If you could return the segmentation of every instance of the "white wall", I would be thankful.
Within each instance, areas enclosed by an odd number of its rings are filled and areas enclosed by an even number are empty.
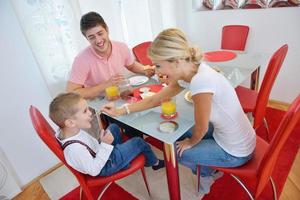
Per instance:
[[[17,174],[19,183],[22,186],[53,166],[59,162],[56,158],[41,141],[36,134],[32,126],[29,116],[28,109],[31,104],[37,106],[43,114],[48,114],[48,105],[51,99],[50,94],[43,80],[37,65],[30,49],[24,37],[21,29],[18,23],[11,6],[8,0],[0,1],[0,42],[1,46],[0,51],[0,57],[1,63],[0,72],[1,76],[0,81],[1,88],[0,117],[0,134],[1,136],[0,145]]]
[[[260,52],[268,56],[270,56],[281,46],[286,43],[289,45],[289,49],[288,54],[275,83],[271,93],[271,98],[285,102],[290,102],[300,93],[300,20],[300,7],[296,8],[253,9],[209,11],[194,11],[192,8],[192,1],[178,0],[177,8],[178,12],[177,18],[178,26],[184,30],[188,35],[191,41],[197,44],[204,49],[220,49],[221,39],[221,30],[224,25],[229,24],[244,24],[250,26],[250,31],[246,47],[246,52]],[[262,80],[266,66],[261,67],[261,72],[260,80]]]
[[[34,105],[40,109],[45,116],[48,112],[48,105],[52,98],[43,78],[33,54],[25,38],[20,25],[14,13],[13,8],[9,0],[0,0],[0,42],[1,46],[0,51],[0,58],[1,62],[0,66],[1,101],[0,106],[1,110],[0,117],[0,136],[1,134],[0,146],[3,150],[17,175],[20,186],[23,186],[53,166],[58,163],[58,159],[53,155],[37,136],[32,126],[29,116],[28,110],[30,105]],[[78,0],[80,6],[79,10],[83,13],[94,10],[102,14],[110,28],[110,35],[112,39],[117,40],[124,41],[122,30],[121,21],[118,15],[119,6],[115,1],[109,2],[102,0],[96,2],[91,0]],[[158,27],[166,26],[170,26],[175,23],[170,17],[171,14],[164,13],[155,18],[154,32],[158,33],[162,29]],[[155,8],[168,7],[168,4],[177,0],[169,0],[160,4],[160,0],[151,0],[151,6],[150,12],[156,12]]]

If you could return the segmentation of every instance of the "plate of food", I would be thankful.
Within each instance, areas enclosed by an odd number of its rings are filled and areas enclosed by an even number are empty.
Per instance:
[[[158,130],[163,133],[171,133],[175,132],[178,128],[178,124],[174,121],[164,121],[160,123],[158,127]]]
[[[135,86],[137,86],[145,83],[150,79],[146,76],[134,76],[129,78],[130,85]]]
[[[139,88],[135,88],[133,91],[134,97],[138,99],[139,100],[146,98],[153,95],[161,90],[164,87],[160,84],[154,84],[152,85],[144,85]]]
[[[192,91],[187,91],[189,92],[186,92],[184,96],[185,100],[191,103],[193,103],[191,92]]]

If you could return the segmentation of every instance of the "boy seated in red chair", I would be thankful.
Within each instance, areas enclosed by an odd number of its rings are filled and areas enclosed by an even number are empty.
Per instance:
[[[49,109],[49,116],[60,129],[57,131],[56,136],[62,145],[64,151],[64,155],[67,163],[79,172],[93,176],[108,176],[113,174],[128,166],[133,159],[141,153],[144,153],[146,159],[145,164],[146,167],[151,166],[154,171],[164,167],[164,161],[157,158],[151,149],[150,145],[141,138],[137,137],[131,139],[123,143],[122,142],[120,130],[118,126],[112,123],[106,130],[101,130],[100,137],[100,142],[83,130],[91,127],[92,114],[88,106],[87,101],[78,94],[74,93],[64,93],[57,96],[51,103]]]

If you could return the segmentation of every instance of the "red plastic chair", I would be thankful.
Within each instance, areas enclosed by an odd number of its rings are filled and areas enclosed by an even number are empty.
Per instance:
[[[244,25],[225,25],[222,30],[222,34],[221,49],[235,50],[244,51],[248,35],[249,29],[249,27]]]
[[[132,49],[135,56],[138,62],[139,62],[144,65],[153,65],[152,62],[147,55],[147,51],[152,42],[148,41],[149,42],[144,42],[140,44],[137,45]]]
[[[77,171],[67,164],[64,157],[63,151],[60,144],[55,137],[55,132],[49,124],[42,115],[38,109],[31,105],[29,110],[32,123],[35,129],[39,136],[43,141],[52,151],[63,163],[75,176],[80,185],[80,199],[82,199],[82,191],[87,199],[90,200],[94,199],[90,189],[92,187],[103,187],[103,188],[97,199],[100,199],[106,190],[110,185],[113,181],[120,179],[129,175],[137,171],[137,170],[141,170],[146,187],[149,195],[150,193],[144,169],[145,158],[143,154],[140,155],[134,159],[131,163],[129,168],[120,171],[110,176],[101,176],[93,177],[89,175],[83,174]]]
[[[274,53],[270,60],[264,77],[259,92],[240,86],[236,87],[236,92],[244,112],[248,113],[252,113],[254,120],[253,126],[255,130],[262,125],[266,125],[268,135],[267,136],[269,140],[269,133],[267,124],[265,118],[266,109],[269,98],[270,93],[276,78],[279,72],[288,50],[288,46],[289,45],[285,44]]]
[[[269,181],[271,182],[274,195],[274,199],[277,199],[276,186],[271,176],[275,166],[278,159],[279,154],[283,146],[290,135],[295,126],[300,120],[300,95],[293,101],[293,102],[281,121],[278,127],[270,144],[266,143],[263,139],[257,136],[256,143],[256,148],[252,159],[244,165],[239,167],[233,168],[211,167],[215,169],[231,175],[245,190],[249,196],[251,200],[257,199],[262,192]],[[250,185],[252,189],[252,193],[245,185]],[[199,174],[197,178],[200,178]],[[199,165],[198,167],[198,172],[199,171]]]

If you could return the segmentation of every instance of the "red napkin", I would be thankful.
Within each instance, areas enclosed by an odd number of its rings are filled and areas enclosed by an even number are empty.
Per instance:
[[[236,57],[236,53],[235,52],[225,51],[210,51],[212,52],[208,52],[204,53],[204,60],[210,62],[221,62],[231,60],[235,58]]]

